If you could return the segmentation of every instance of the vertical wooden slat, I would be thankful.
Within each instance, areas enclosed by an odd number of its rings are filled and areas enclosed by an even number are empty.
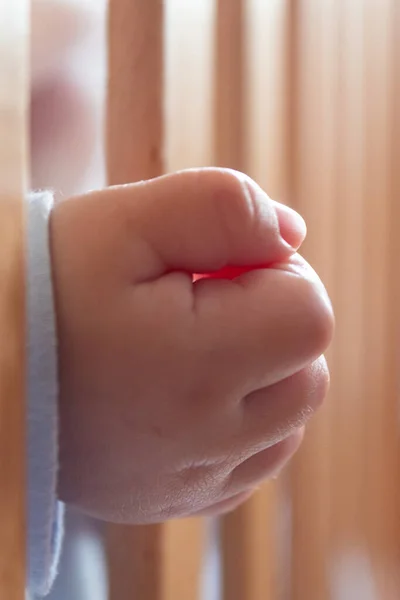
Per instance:
[[[214,160],[218,166],[232,168],[244,172],[247,166],[246,155],[245,119],[246,85],[245,79],[246,45],[244,20],[247,6],[246,0],[216,0],[215,28],[214,113]],[[220,530],[222,578],[222,591],[224,600],[237,600],[243,598],[253,599],[253,590],[259,586],[258,578],[254,579],[258,564],[255,551],[261,549],[254,535],[257,524],[255,505],[260,502],[260,498],[251,501],[220,520]]]
[[[267,3],[262,0],[247,0],[247,15],[245,19],[247,56],[243,85],[247,91],[245,105],[246,155],[247,171],[267,192],[271,197],[282,202],[290,202],[287,186],[288,152],[287,136],[289,122],[287,118],[288,105],[290,97],[287,73],[289,29],[289,0],[271,0]]]
[[[222,519],[221,531],[223,581],[223,600],[241,600],[245,598],[249,600],[275,600],[277,587],[276,555],[277,551],[277,529],[274,523],[276,511],[276,498],[272,484],[268,484],[251,498],[246,504]]]
[[[341,17],[338,50],[340,62],[338,163],[336,303],[338,322],[333,375],[335,380],[333,401],[334,405],[332,460],[332,529],[331,586],[337,595],[344,595],[346,585],[360,596],[389,600],[399,597],[399,574],[398,569],[399,547],[398,531],[399,513],[399,452],[397,368],[398,360],[398,285],[391,266],[392,257],[398,252],[398,241],[391,221],[398,218],[393,178],[393,156],[395,55],[392,31],[395,3],[389,0],[378,3],[362,0],[352,3],[342,0],[338,7]]]
[[[273,191],[282,189],[283,133],[284,129],[279,112],[279,101],[283,99],[282,80],[276,70],[283,65],[278,51],[283,49],[282,37],[283,14],[280,8],[269,3],[240,0],[218,0],[217,5],[215,35],[215,94],[214,145],[215,161],[217,165],[247,172],[258,180],[260,184]],[[267,484],[247,503],[234,512],[221,519],[220,527],[223,600],[260,600],[275,599],[277,592],[277,513],[276,490],[274,484]],[[264,37],[269,30],[268,46],[269,56],[262,54],[266,49],[258,37],[262,28]],[[261,90],[275,94],[275,102],[259,96]],[[265,72],[266,64],[275,69],[266,80]],[[273,26],[277,26],[278,31],[273,32]]]
[[[108,180],[110,184],[128,183],[161,175],[164,168],[164,2],[160,0],[109,0],[109,62],[107,140],[107,158]],[[197,520],[138,527],[111,526],[108,537],[109,593],[110,600],[197,600],[200,584],[203,538],[203,523]]]
[[[273,199],[290,203],[287,186],[288,153],[289,149],[287,136],[289,123],[287,116],[290,94],[287,65],[289,56],[289,0],[271,0],[267,2],[263,0],[247,0],[247,13],[245,21],[246,37],[246,49],[245,74],[243,85],[246,91],[245,106],[245,125],[246,137],[245,144],[247,171],[267,192]]]
[[[108,15],[108,54],[109,58],[107,136],[106,143],[108,180],[111,185],[148,179],[162,174],[164,167],[163,161],[164,139],[163,99],[164,89],[164,4],[162,0],[110,0]]]
[[[189,3],[185,0],[168,0],[165,5],[166,29],[165,58],[166,83],[165,98],[166,132],[166,168],[167,172],[189,168],[213,165],[212,147],[213,113],[213,75],[214,71],[213,34],[214,0],[195,0]]]
[[[399,457],[398,389],[393,352],[398,360],[397,343],[393,344],[392,329],[396,324],[396,299],[393,295],[392,277],[398,278],[398,274],[393,272],[392,262],[398,247],[397,239],[393,235],[391,222],[394,205],[400,199],[393,197],[392,144],[394,128],[395,92],[394,83],[396,74],[393,68],[393,51],[398,52],[392,45],[392,26],[395,14],[395,0],[382,0],[378,4],[371,0],[365,0],[365,122],[366,136],[365,169],[365,314],[366,348],[364,358],[365,380],[365,445],[363,455],[366,471],[364,495],[364,521],[366,544],[378,597],[391,600],[400,596],[398,523],[400,514],[399,495]]]
[[[390,104],[391,116],[391,127],[389,136],[390,152],[391,203],[389,219],[390,255],[387,260],[391,261],[394,256],[400,256],[400,238],[399,234],[400,212],[400,107],[400,53],[399,49],[400,31],[400,5],[397,1],[393,0],[392,5],[391,24],[389,34],[391,53],[391,61],[392,95]],[[400,381],[399,369],[400,359],[400,277],[390,276],[389,291],[390,305],[388,309],[388,322],[390,329],[388,336],[390,348],[390,355],[388,359],[388,375],[393,387],[391,395],[391,405],[393,420],[390,431],[398,424],[398,393]],[[391,517],[395,516],[395,521],[390,523],[393,528],[393,535],[397,541],[397,567],[399,563],[400,547],[400,453],[399,428],[396,426],[397,444],[395,451],[398,462],[396,466],[395,480],[396,492],[393,500]],[[390,566],[392,579],[395,574],[396,591],[390,590],[391,599],[400,595],[399,568],[393,572],[394,565],[391,559]],[[392,558],[395,554],[392,549]]]
[[[199,596],[204,543],[204,528],[202,520],[195,519],[167,523],[162,525],[137,527],[113,526],[110,531],[108,548],[109,552],[110,600],[133,600],[141,598],[148,600],[185,600],[189,598],[196,600]]]
[[[25,584],[25,460],[24,349],[25,332],[24,325],[23,226],[23,200],[26,190],[27,133],[29,18],[29,3],[25,0],[11,2],[0,0],[0,260],[0,486],[0,597],[9,600],[23,600]]]
[[[334,303],[337,320],[336,339],[331,353],[332,385],[329,404],[312,426],[292,471],[293,539],[292,599],[303,600],[356,597],[390,600],[399,597],[399,488],[398,376],[398,285],[392,258],[398,254],[398,178],[396,164],[395,82],[398,78],[395,62],[398,7],[394,1],[358,0],[320,3],[313,0],[296,2],[297,14],[294,57],[297,85],[293,108],[294,133],[293,186],[296,205],[308,220],[309,232],[304,252],[326,281]]]
[[[336,80],[336,21],[335,0],[292,0],[291,42],[292,46],[290,63],[292,84],[289,117],[292,149],[289,187],[292,204],[306,219],[308,226],[308,237],[301,251],[321,275],[334,299],[335,261],[335,232],[336,166]],[[294,461],[291,474],[292,534],[291,600],[327,600],[330,596],[327,577],[329,550],[330,500],[330,433],[329,422],[330,408],[329,402],[309,427],[302,448]]]
[[[245,83],[244,74],[246,44],[244,27],[246,0],[217,0],[215,27],[215,75],[214,79],[215,99],[214,137],[215,157],[218,165],[244,171],[246,167],[244,124]]]
[[[112,526],[109,533],[108,543],[109,569],[109,600],[134,600],[138,598],[148,598],[152,600],[163,598],[163,542],[165,532],[163,526],[139,527],[133,528],[125,526]]]
[[[338,322],[333,354],[332,374],[333,380],[330,400],[332,408],[330,425],[332,433],[331,460],[332,475],[330,552],[327,558],[327,579],[329,587],[339,593],[344,593],[343,586],[351,585],[347,572],[354,566],[355,579],[360,577],[356,570],[364,566],[364,557],[358,554],[357,545],[363,545],[362,503],[365,471],[362,456],[365,431],[364,417],[365,409],[365,387],[363,367],[363,357],[365,349],[365,328],[364,283],[365,261],[365,184],[364,169],[365,133],[364,56],[364,27],[363,18],[364,0],[357,0],[351,3],[341,0],[336,6],[338,74],[336,95],[338,112],[336,154],[336,241],[335,248],[336,274],[334,296]]]

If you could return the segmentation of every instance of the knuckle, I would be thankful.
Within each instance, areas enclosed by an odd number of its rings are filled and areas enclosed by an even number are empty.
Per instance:
[[[298,391],[297,397],[300,405],[300,410],[304,415],[308,414],[310,415],[318,409],[322,404],[328,392],[330,379],[328,367],[325,359],[322,355],[318,360],[315,361],[309,366],[293,376],[296,380],[296,388]]]
[[[194,463],[179,470],[176,475],[177,481],[177,486],[186,498],[199,497],[211,495],[221,486],[222,475],[217,467],[205,460],[203,464]]]
[[[326,292],[321,283],[313,278],[296,278],[295,285],[292,296],[295,300],[298,311],[297,317],[299,330],[301,330],[303,339],[311,356],[317,357],[323,353],[329,345],[333,337],[334,325],[334,318],[332,308]]]
[[[213,204],[217,219],[226,235],[228,240],[235,241],[239,233],[242,233],[244,228],[253,228],[257,223],[259,219],[260,207],[255,194],[251,193],[251,186],[247,177],[240,173],[232,170],[222,169],[209,171],[210,183],[212,193],[210,197]]]

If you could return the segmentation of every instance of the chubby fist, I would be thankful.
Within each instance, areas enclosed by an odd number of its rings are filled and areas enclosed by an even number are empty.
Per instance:
[[[328,371],[322,354],[331,340],[333,325],[332,308],[324,288],[314,271],[296,252],[305,235],[305,224],[296,213],[270,200],[254,182],[240,173],[216,169],[202,169],[182,172],[138,184],[106,189],[57,204],[51,219],[52,254],[59,337],[61,460],[59,497],[98,518],[125,523],[149,523],[196,514],[216,514],[237,506],[264,480],[278,473],[300,444],[305,424],[321,403],[328,388]],[[193,281],[193,273],[214,275]]]

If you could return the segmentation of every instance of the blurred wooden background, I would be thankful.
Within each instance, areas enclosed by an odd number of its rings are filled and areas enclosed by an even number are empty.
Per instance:
[[[396,0],[247,0],[146,2],[135,1],[137,13],[154,35],[163,36],[164,62],[152,45],[152,76],[161,79],[164,65],[165,102],[142,72],[141,85],[157,97],[159,115],[165,115],[164,128],[159,129],[158,145],[164,152],[166,170],[214,163],[247,171],[276,199],[287,202],[300,211],[307,220],[309,231],[303,252],[325,280],[337,312],[337,335],[329,356],[333,384],[328,402],[309,430],[305,443],[290,469],[276,485],[269,484],[254,499],[219,524],[223,599],[230,600],[345,600],[356,597],[368,600],[393,600],[400,595],[399,566],[400,539],[398,373],[399,242],[399,120],[398,116],[400,8]],[[186,522],[143,531],[113,531],[110,552],[113,578],[118,582],[114,598],[182,599],[199,597],[200,559],[203,547],[203,524]],[[163,574],[162,583],[154,586],[154,575],[139,578],[129,556],[134,556],[143,575],[143,563]],[[156,562],[149,566],[149,548],[158,550]],[[114,0],[115,12],[126,10],[123,0]],[[131,40],[140,25],[131,19]],[[132,114],[139,109],[132,98]],[[134,86],[135,74],[132,70],[130,86]]]
[[[145,528],[110,527],[106,537],[110,600],[195,600],[201,597],[230,600],[393,600],[400,597],[399,431],[398,398],[400,275],[399,271],[400,181],[399,63],[400,4],[393,0],[109,0],[109,73],[106,163],[110,182],[130,181],[185,167],[218,164],[244,170],[254,177],[274,198],[292,205],[306,217],[309,231],[303,252],[327,284],[337,315],[337,336],[328,356],[332,374],[332,387],[328,403],[309,428],[306,440],[290,469],[274,484],[269,484],[245,506],[212,527],[219,552],[215,560],[214,590],[203,593],[209,524],[195,520]],[[0,405],[2,431],[11,417],[19,437],[1,437],[3,455],[18,438],[22,449],[21,419],[2,398]],[[2,308],[0,325],[21,341],[21,315],[12,317]],[[0,572],[1,581],[15,582],[13,600],[20,598],[21,570],[17,564],[13,570]],[[1,504],[21,533],[21,503],[12,507],[3,492]],[[1,351],[1,390],[12,372]],[[9,569],[11,564],[2,539],[1,568]],[[11,358],[15,369],[22,369],[21,353]],[[0,206],[2,219],[10,208],[4,201]],[[3,459],[0,476],[10,477]],[[21,251],[21,239],[17,236],[16,254]],[[15,276],[20,277],[19,267],[12,262]]]

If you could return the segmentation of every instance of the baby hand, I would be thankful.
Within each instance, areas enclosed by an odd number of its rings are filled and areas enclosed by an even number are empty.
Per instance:
[[[331,305],[319,278],[295,251],[305,236],[304,222],[296,214],[273,202],[249,179],[238,173],[214,169],[187,171],[135,185],[107,189],[63,202],[55,207],[51,222],[52,252],[59,338],[60,391],[60,498],[105,521],[147,523],[194,514],[214,514],[235,507],[264,480],[279,471],[300,444],[304,424],[321,403],[328,388],[328,371],[322,354],[331,340],[333,325]],[[214,273],[228,266],[240,267],[263,266],[231,279],[211,277],[192,282],[192,273]]]

